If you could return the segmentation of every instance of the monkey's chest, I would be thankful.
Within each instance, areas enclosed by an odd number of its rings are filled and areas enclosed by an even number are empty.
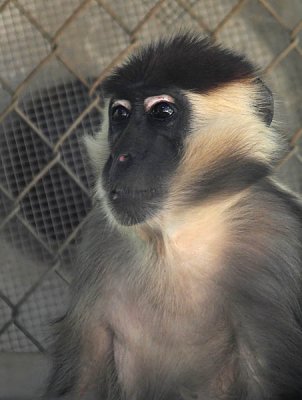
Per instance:
[[[136,391],[141,385],[146,387],[156,385],[170,386],[168,382],[178,381],[180,375],[185,373],[188,364],[193,365],[200,331],[197,324],[184,315],[160,315],[149,306],[145,304],[123,303],[118,302],[115,306],[115,314],[112,318],[112,325],[114,332],[113,348],[114,354],[114,360],[119,382],[129,397],[135,398],[134,387]],[[139,389],[143,391],[144,387]]]

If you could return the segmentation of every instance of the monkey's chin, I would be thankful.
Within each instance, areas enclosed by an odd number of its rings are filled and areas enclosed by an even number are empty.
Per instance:
[[[137,204],[132,204],[126,203],[121,201],[121,203],[117,204],[118,202],[111,203],[111,211],[114,217],[118,224],[125,226],[131,226],[144,223],[147,219],[151,217],[152,213],[149,209],[147,211],[145,207],[138,207]]]
[[[124,195],[118,194],[114,191],[112,191],[108,194],[108,198],[111,212],[118,224],[125,226],[131,226],[144,223],[147,220],[153,216],[157,209],[155,196],[149,196],[145,199],[141,194],[140,196],[130,195]]]

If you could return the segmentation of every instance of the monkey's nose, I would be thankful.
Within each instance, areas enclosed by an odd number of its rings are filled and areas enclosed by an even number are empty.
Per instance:
[[[123,153],[125,154],[120,154],[117,158],[118,162],[124,163],[125,162],[130,160],[131,159],[131,155],[128,153]]]

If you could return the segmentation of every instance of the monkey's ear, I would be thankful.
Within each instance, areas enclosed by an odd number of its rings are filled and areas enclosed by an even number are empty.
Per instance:
[[[273,95],[271,91],[263,82],[260,78],[256,78],[255,82],[258,87],[259,92],[260,94],[259,99],[257,103],[257,109],[266,125],[269,127],[273,119],[274,111],[274,102]]]

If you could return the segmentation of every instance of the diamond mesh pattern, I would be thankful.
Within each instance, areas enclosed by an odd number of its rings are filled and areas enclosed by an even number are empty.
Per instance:
[[[51,0],[0,0],[0,269],[0,350],[18,352],[43,350],[48,347],[49,321],[63,313],[68,297],[67,283],[74,274],[73,262],[75,251],[81,235],[81,225],[91,207],[89,192],[91,172],[85,158],[82,142],[83,132],[92,133],[100,127],[101,119],[97,86],[112,67],[123,61],[131,49],[142,42],[185,27],[198,31],[234,49],[245,53],[263,69],[266,80],[272,88],[276,99],[276,118],[278,125],[289,141],[290,153],[276,172],[277,176],[295,191],[302,192],[302,76],[301,72],[302,50],[302,0],[197,0]]]
[[[19,10],[15,7],[12,2],[0,13],[0,76],[13,88],[20,84],[48,53],[50,49],[49,45],[43,37]]]

